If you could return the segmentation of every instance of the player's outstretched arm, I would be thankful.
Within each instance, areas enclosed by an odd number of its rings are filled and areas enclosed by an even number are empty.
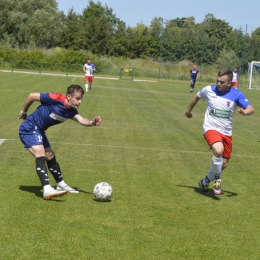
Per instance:
[[[102,125],[102,121],[100,116],[96,116],[93,120],[91,120],[87,118],[84,118],[80,115],[78,114],[74,116],[73,120],[81,124],[81,125],[89,127],[94,126],[100,126]]]
[[[191,100],[187,109],[185,113],[185,114],[187,118],[191,118],[192,116],[191,110],[192,112],[192,110],[200,99],[197,95],[197,93]]]
[[[254,109],[253,106],[249,105],[245,108],[246,109],[240,108],[238,111],[239,113],[243,115],[250,115],[254,113]]]
[[[29,108],[34,101],[40,101],[40,93],[30,93],[27,98],[25,102],[18,118],[19,119],[26,119],[27,115],[27,112]]]

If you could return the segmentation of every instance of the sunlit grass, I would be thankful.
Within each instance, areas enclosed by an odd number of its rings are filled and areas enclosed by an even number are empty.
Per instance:
[[[103,121],[102,127],[85,128],[72,121],[47,129],[47,135],[62,169],[65,182],[79,190],[80,194],[71,194],[49,201],[43,201],[41,187],[35,169],[35,161],[19,140],[18,129],[20,121],[16,119],[29,92],[46,92],[53,91],[65,93],[67,86],[73,83],[84,85],[84,81],[80,78],[35,75],[27,75],[11,73],[0,73],[1,106],[0,123],[0,139],[6,139],[0,146],[0,175],[1,191],[0,216],[1,234],[0,259],[163,259],[258,259],[260,247],[259,209],[258,204],[260,195],[258,189],[259,142],[258,131],[260,121],[258,95],[258,91],[242,89],[257,110],[253,116],[245,117],[238,114],[234,118],[233,154],[228,167],[222,175],[224,195],[217,197],[211,193],[208,197],[201,194],[197,184],[200,179],[205,176],[210,165],[211,153],[202,135],[202,125],[206,103],[200,101],[194,110],[192,119],[185,118],[184,113],[191,97],[188,80],[181,82],[170,81],[158,83],[95,79],[92,90],[85,94],[79,113],[91,119],[99,114]],[[113,185],[114,193],[110,203],[101,203],[93,200],[92,190],[97,182],[106,181]],[[31,113],[40,103],[31,105]],[[56,186],[51,176],[51,185]],[[204,85],[197,84],[197,90]]]

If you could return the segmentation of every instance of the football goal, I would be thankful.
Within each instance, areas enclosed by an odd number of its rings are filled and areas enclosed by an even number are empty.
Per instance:
[[[248,62],[248,89],[259,89],[260,91],[260,61],[250,61],[252,62]]]
[[[119,79],[121,80],[122,79],[129,79],[133,81],[134,79],[134,68],[120,68],[120,75]]]

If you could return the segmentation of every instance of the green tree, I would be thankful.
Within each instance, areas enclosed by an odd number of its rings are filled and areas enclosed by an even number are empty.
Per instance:
[[[120,21],[118,23],[118,27],[115,33],[112,37],[108,44],[108,53],[106,53],[110,56],[117,56],[115,57],[121,56],[128,57],[129,53],[129,39],[126,26],[124,22]]]
[[[227,50],[225,47],[220,53],[218,58],[217,59],[216,64],[218,69],[224,68],[228,68],[233,69],[235,67],[239,68],[240,62],[239,58],[237,57],[235,52],[232,50]]]
[[[82,49],[83,43],[83,39],[82,30],[83,26],[81,16],[74,12],[73,8],[71,8],[68,13],[67,16],[63,14],[63,22],[64,28],[61,37],[60,42],[60,46],[64,48],[74,50],[78,50]]]
[[[82,17],[83,21],[84,41],[83,45],[84,49],[92,51],[93,53],[102,54],[107,54],[109,51],[109,42],[113,37],[115,35],[119,25],[121,21],[116,16],[113,12],[113,8],[108,8],[107,5],[103,6],[100,2],[95,3],[91,0],[89,0],[89,5],[83,11],[83,15]]]
[[[57,4],[55,0],[1,0],[0,9],[0,38],[2,45],[8,45],[22,47],[44,47],[49,48],[55,46],[59,40],[61,32],[62,32],[61,15],[57,8]]]
[[[259,61],[260,59],[260,27],[253,32],[252,33],[252,37],[247,39],[247,60],[250,61]]]
[[[159,17],[160,18],[156,17],[151,21],[151,23],[149,28],[149,32],[155,39],[160,37],[162,35],[163,31],[163,26],[162,21],[163,23],[163,18]]]

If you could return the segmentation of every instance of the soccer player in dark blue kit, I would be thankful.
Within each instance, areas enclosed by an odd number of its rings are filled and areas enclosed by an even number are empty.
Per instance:
[[[191,83],[190,88],[190,92],[193,92],[195,85],[197,79],[199,75],[199,71],[196,66],[197,65],[193,65],[193,67],[194,68],[190,69],[190,81]]]
[[[69,119],[72,119],[82,125],[87,127],[96,126],[100,126],[102,123],[100,116],[96,116],[92,121],[87,118],[83,118],[78,112],[77,109],[81,103],[84,93],[84,91],[82,87],[78,85],[72,85],[68,87],[66,95],[52,92],[50,93],[30,93],[27,98],[20,113],[19,119],[25,119],[20,126],[19,131],[20,138],[25,148],[27,148],[36,159],[36,171],[43,187],[43,198],[49,200],[55,197],[62,196],[68,192],[73,193],[78,193],[78,191],[69,186],[64,182],[61,170],[54,153],[46,136],[45,131],[50,127],[61,123]],[[42,102],[33,113],[27,116],[27,112],[29,108],[34,101]],[[55,189],[50,185],[47,167],[57,183],[57,188]]]

